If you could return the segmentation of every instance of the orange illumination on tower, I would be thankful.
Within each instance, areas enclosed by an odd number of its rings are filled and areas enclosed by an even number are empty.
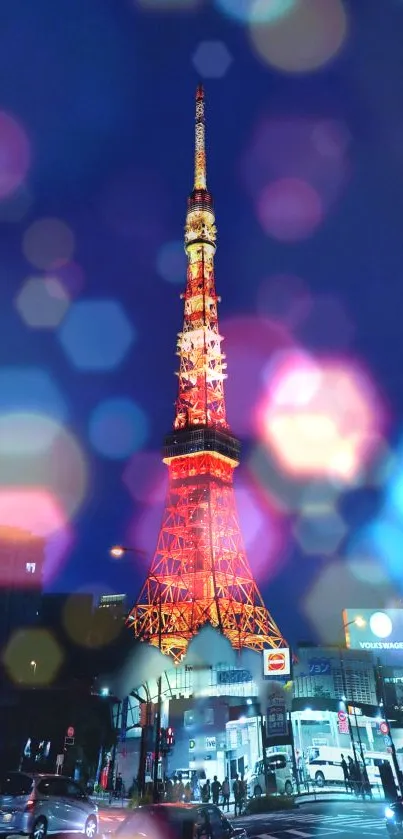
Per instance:
[[[183,330],[178,336],[177,353],[179,357],[179,387],[173,430],[165,439],[163,458],[169,469],[169,484],[163,519],[156,550],[148,576],[128,620],[136,635],[151,642],[178,660],[184,655],[189,641],[204,624],[209,623],[220,630],[228,638],[235,649],[248,648],[256,650],[285,644],[279,630],[267,610],[255,582],[246,556],[238,520],[233,483],[233,471],[239,462],[240,444],[230,431],[226,418],[224,384],[226,366],[218,326],[214,268],[216,230],[212,196],[207,189],[206,174],[204,92],[200,85],[196,90],[195,167],[194,188],[188,200],[185,233],[185,245],[188,261]]]

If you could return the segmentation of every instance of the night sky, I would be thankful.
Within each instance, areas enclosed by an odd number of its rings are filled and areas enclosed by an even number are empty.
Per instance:
[[[238,504],[249,557],[267,605],[288,639],[338,640],[342,607],[385,606],[401,599],[403,542],[403,373],[403,2],[399,0],[205,0],[2,0],[0,7],[0,523],[25,527],[48,537],[45,576],[48,591],[127,591],[134,600],[156,543],[164,493],[160,446],[173,421],[177,382],[176,334],[181,329],[185,266],[182,241],[187,196],[192,187],[195,86],[202,79],[206,89],[208,184],[215,200],[218,234],[215,281],[222,298],[219,314],[228,364],[227,407],[232,430],[242,438],[243,460],[237,476]],[[109,547],[119,541],[141,550],[119,562],[108,557]]]

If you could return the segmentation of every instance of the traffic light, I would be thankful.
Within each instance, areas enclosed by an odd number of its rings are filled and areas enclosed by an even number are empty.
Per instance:
[[[168,747],[170,747],[174,746],[175,740],[173,727],[169,727],[166,731],[166,742]]]

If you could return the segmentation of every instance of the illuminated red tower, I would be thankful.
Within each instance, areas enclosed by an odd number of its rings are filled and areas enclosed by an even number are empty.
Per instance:
[[[236,649],[247,648],[255,650],[284,645],[281,633],[266,609],[248,563],[238,521],[233,484],[233,471],[239,462],[240,445],[227,424],[224,393],[225,363],[218,326],[214,266],[216,231],[212,195],[207,191],[206,176],[204,93],[200,85],[196,93],[195,168],[194,188],[188,200],[185,233],[185,248],[188,258],[187,281],[184,298],[184,324],[177,343],[179,387],[173,430],[165,439],[163,458],[169,469],[169,484],[163,519],[156,550],[148,576],[128,620],[139,637],[147,639],[178,660],[183,656],[189,641],[206,622],[218,628]]]

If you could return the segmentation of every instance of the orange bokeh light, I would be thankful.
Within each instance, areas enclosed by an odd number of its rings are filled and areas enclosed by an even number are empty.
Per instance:
[[[256,417],[259,436],[275,455],[283,469],[288,473],[300,476],[330,476],[348,483],[354,481],[380,439],[383,416],[379,400],[367,375],[360,369],[346,360],[326,359],[317,360],[301,353],[290,352],[282,356],[269,374],[266,394],[258,408]]]

